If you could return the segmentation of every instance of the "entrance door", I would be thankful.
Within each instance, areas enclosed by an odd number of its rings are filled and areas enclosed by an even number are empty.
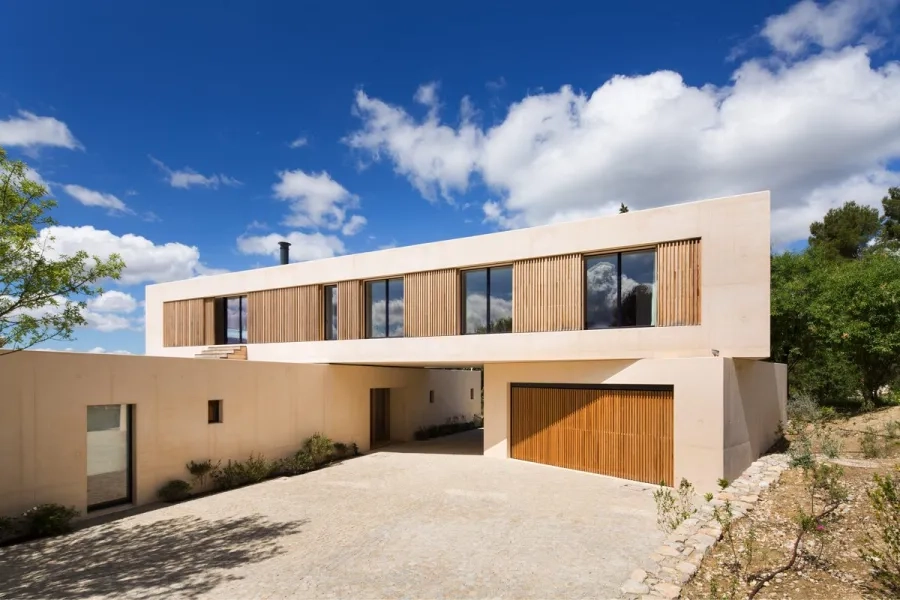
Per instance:
[[[374,388],[370,390],[370,446],[373,448],[390,442],[390,388]]]
[[[511,387],[510,404],[510,454],[513,458],[657,484],[661,481],[673,486],[673,390],[671,386],[634,386],[535,384],[513,383]]]
[[[87,505],[90,510],[131,502],[132,498],[132,405],[98,405],[87,407]]]

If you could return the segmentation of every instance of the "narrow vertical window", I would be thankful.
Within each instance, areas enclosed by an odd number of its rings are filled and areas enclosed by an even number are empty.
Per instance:
[[[388,329],[387,333],[388,337],[404,337],[404,279],[397,278],[388,280],[388,299],[387,314]]]
[[[512,267],[505,266],[473,270],[463,272],[462,288],[464,311],[464,333],[471,334],[512,332]]]
[[[338,319],[337,310],[338,306],[337,285],[329,285],[324,287],[325,330],[325,340],[338,340]]]
[[[246,296],[240,296],[225,298],[225,344],[238,344],[247,343],[247,300]]]
[[[208,400],[208,423],[222,423],[222,400]]]
[[[621,253],[621,260],[620,292],[621,300],[621,320],[623,326],[647,326],[654,325],[655,285],[655,250]]]

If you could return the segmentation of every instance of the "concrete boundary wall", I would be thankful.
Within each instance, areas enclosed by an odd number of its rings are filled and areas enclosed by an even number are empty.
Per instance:
[[[448,417],[480,412],[480,372],[474,371],[235,361],[26,351],[0,357],[0,515],[16,514],[38,503],[55,502],[85,511],[87,499],[87,405],[124,404],[134,405],[133,497],[135,505],[153,502],[159,487],[171,478],[189,479],[184,464],[191,460],[245,459],[253,452],[275,459],[295,452],[306,438],[319,430],[336,441],[357,443],[363,452],[369,448],[369,388],[391,387],[392,441],[407,441],[418,426],[444,422]],[[223,423],[208,424],[208,400],[223,400]],[[429,402],[431,389],[435,390],[435,403]]]

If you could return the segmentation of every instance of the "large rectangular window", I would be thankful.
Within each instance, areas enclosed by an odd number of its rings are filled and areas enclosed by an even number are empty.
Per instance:
[[[404,283],[402,278],[372,281],[366,283],[367,323],[367,338],[400,337],[404,336]]]
[[[238,296],[225,298],[225,344],[240,344],[247,343],[247,296]]]
[[[464,305],[464,333],[469,334],[512,332],[512,267],[504,266],[465,271],[462,282]]]
[[[334,340],[338,339],[338,318],[337,309],[338,305],[337,286],[335,285],[324,286],[325,329],[325,340]]]
[[[655,250],[644,250],[596,256],[585,257],[585,329],[596,329],[618,327],[651,326],[655,325],[656,315],[656,301]]]

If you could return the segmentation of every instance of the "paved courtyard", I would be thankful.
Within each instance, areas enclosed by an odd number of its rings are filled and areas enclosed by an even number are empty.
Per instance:
[[[282,479],[174,505],[80,530],[73,535],[0,549],[0,597],[7,598],[393,598],[615,598],[620,585],[663,539],[655,527],[655,511],[649,486],[521,462],[482,458],[480,430],[441,439],[400,445],[306,475]]]

